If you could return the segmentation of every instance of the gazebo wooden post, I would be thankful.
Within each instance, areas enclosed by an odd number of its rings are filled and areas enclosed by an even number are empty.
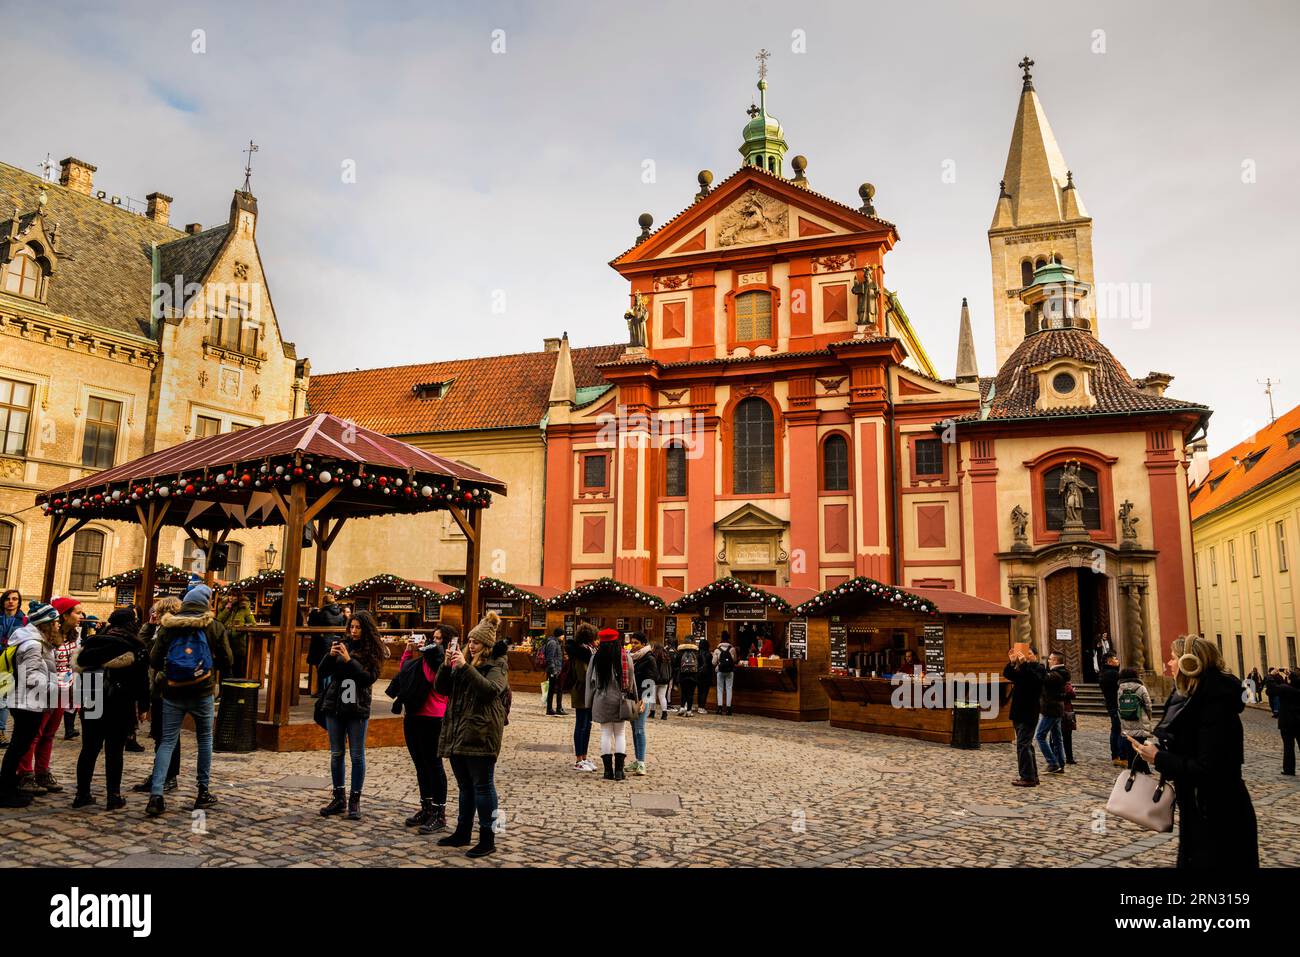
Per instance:
[[[39,598],[43,601],[48,601],[54,597],[53,590],[59,547],[62,542],[73,535],[88,522],[89,518],[80,518],[71,527],[67,529],[68,515],[56,515],[51,520],[49,538],[47,542],[46,558],[42,581],[42,589]]]
[[[318,518],[314,519],[314,540],[317,550],[315,558],[315,574],[314,595],[315,607],[324,606],[324,601],[328,559],[328,551],[347,519],[341,517],[331,521],[327,518]]]
[[[286,538],[283,567],[284,576],[282,593],[280,631],[275,644],[269,692],[273,697],[272,717],[275,724],[288,725],[293,686],[297,678],[296,660],[297,642],[297,613],[303,529],[306,522],[306,482],[298,481],[291,486],[286,517]]]
[[[152,501],[146,504],[139,504],[135,506],[141,527],[145,535],[145,545],[139,593],[137,603],[143,618],[147,618],[148,612],[152,606],[157,577],[158,538],[168,503],[164,501]]]
[[[453,515],[460,524],[465,533],[467,544],[465,585],[463,595],[462,620],[462,631],[466,633],[477,623],[477,609],[479,589],[480,541],[481,535],[481,508],[468,509],[467,521],[461,518],[459,510],[453,510]]]

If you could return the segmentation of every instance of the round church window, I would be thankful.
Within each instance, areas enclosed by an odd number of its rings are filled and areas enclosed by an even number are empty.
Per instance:
[[[1074,376],[1067,372],[1060,372],[1055,375],[1052,381],[1053,388],[1058,394],[1067,395],[1073,392],[1076,386],[1076,381]]]

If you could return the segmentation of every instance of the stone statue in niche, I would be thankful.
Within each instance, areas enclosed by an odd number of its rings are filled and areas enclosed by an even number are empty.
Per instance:
[[[1058,491],[1061,496],[1064,512],[1064,522],[1066,527],[1083,527],[1084,493],[1095,491],[1082,479],[1079,462],[1070,462],[1065,466],[1058,484]]]
[[[624,315],[629,331],[629,346],[633,348],[644,348],[646,344],[646,325],[649,312],[645,297],[642,293],[638,292],[634,295],[632,306]]]
[[[719,216],[717,231],[717,246],[722,247],[788,237],[788,209],[783,203],[756,189],[751,189]]]
[[[1118,517],[1122,531],[1123,546],[1136,547],[1137,537],[1137,525],[1140,520],[1133,513],[1135,508],[1132,502],[1126,499],[1122,504],[1119,510]]]
[[[874,269],[870,266],[864,266],[861,275],[853,284],[851,288],[852,293],[857,297],[857,314],[856,323],[859,334],[864,333],[868,326],[875,326],[878,310],[879,288],[874,277]]]
[[[1029,515],[1020,505],[1016,505],[1011,513],[1011,521],[1013,528],[1014,542],[1016,546],[1027,546],[1027,527],[1029,520]]]

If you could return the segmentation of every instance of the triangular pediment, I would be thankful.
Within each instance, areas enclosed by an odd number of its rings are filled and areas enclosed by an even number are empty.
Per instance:
[[[704,196],[672,218],[646,239],[611,262],[613,267],[709,251],[747,247],[836,234],[889,233],[894,229],[890,224],[754,167],[744,167]]]
[[[783,529],[788,526],[788,522],[751,503],[746,503],[716,523],[716,528],[720,530],[766,530]]]

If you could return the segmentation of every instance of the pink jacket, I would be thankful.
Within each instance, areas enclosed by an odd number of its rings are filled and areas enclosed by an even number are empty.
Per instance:
[[[412,716],[441,718],[445,716],[448,700],[446,696],[431,691],[422,707],[417,712],[411,712]],[[420,663],[426,678],[432,686],[436,674],[425,660]],[[415,654],[409,645],[407,646],[400,661],[399,667],[403,665]]]

